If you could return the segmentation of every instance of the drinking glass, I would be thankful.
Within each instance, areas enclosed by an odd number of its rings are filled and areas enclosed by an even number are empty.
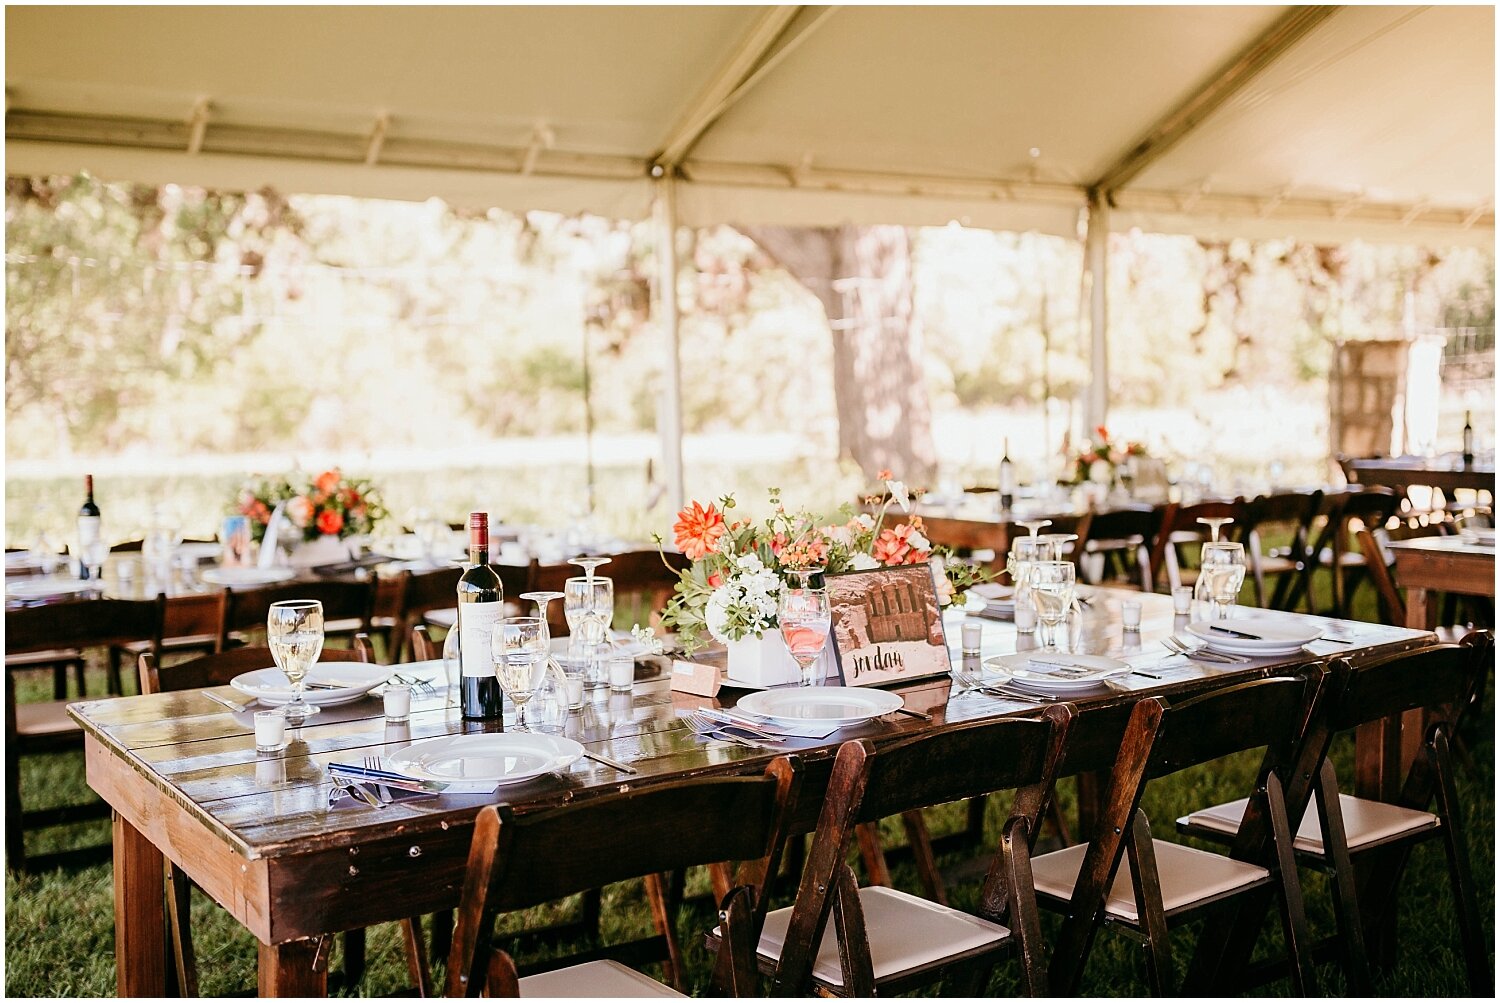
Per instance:
[[[598,647],[606,640],[613,615],[613,581],[606,577],[585,576],[566,579],[564,590],[564,612],[570,631],[583,649],[582,653],[588,660],[587,685],[591,690],[607,684],[596,658]]]
[[[1040,529],[1052,525],[1051,519],[1032,519],[1030,520],[1020,520],[1015,524],[1029,530],[1031,537],[1036,537]]]
[[[318,707],[305,703],[303,696],[304,679],[308,671],[317,661],[324,643],[324,614],[321,602],[314,600],[291,600],[272,603],[269,609],[267,621],[267,643],[277,667],[285,674],[291,685],[293,698],[283,707],[288,723],[294,725],[319,711]]]
[[[1037,625],[1031,595],[1030,570],[1035,563],[1046,558],[1049,549],[1038,537],[1017,537],[1012,543],[1009,567],[1015,590],[1013,595],[1014,623],[1019,634],[1031,634]]]
[[[1243,583],[1246,571],[1244,550],[1242,544],[1221,541],[1204,543],[1198,581],[1199,597],[1209,601],[1212,619],[1228,619]]]
[[[825,647],[830,627],[830,611],[827,589],[812,585],[814,572],[791,572],[791,582],[782,589],[778,604],[778,624],[784,643],[801,670],[801,686],[819,686],[823,680],[814,666]]]
[[[1043,542],[1043,546],[1047,549],[1047,555],[1040,559],[1060,561],[1066,560],[1070,544],[1074,543],[1079,539],[1078,534],[1067,533],[1037,534],[1034,539]]]
[[[1234,523],[1235,519],[1228,517],[1201,517],[1196,520],[1197,522],[1208,526],[1211,534],[1210,542],[1218,542],[1220,538],[1220,529],[1222,525]]]
[[[142,554],[149,576],[159,583],[170,582],[173,557],[181,541],[181,534],[174,526],[162,521],[155,521],[152,526],[146,533],[142,542]]]
[[[1036,608],[1041,634],[1042,648],[1058,649],[1060,628],[1065,622],[1074,602],[1075,592],[1075,567],[1069,561],[1038,561],[1033,564],[1029,572],[1032,600]]]
[[[41,573],[48,576],[56,572],[59,562],[59,555],[63,546],[58,536],[43,527],[36,532],[30,547],[31,556],[36,562]]]
[[[514,728],[520,731],[529,730],[525,714],[526,705],[546,674],[550,651],[550,644],[545,622],[538,617],[510,617],[502,620],[492,635],[492,652],[496,674],[502,689],[518,710]]]

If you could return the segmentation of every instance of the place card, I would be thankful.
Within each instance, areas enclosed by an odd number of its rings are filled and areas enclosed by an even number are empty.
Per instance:
[[[831,615],[830,633],[842,683],[851,686],[887,686],[949,673],[951,664],[931,565],[921,564],[825,576]]]

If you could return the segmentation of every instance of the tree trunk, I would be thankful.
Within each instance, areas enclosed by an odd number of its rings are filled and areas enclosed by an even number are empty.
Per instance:
[[[840,456],[852,458],[869,478],[886,469],[912,484],[931,484],[936,472],[935,447],[931,427],[931,411],[925,383],[921,334],[914,323],[911,251],[907,230],[897,226],[806,228],[754,226],[742,230],[821,301],[828,319],[834,346],[834,390],[839,422]]]

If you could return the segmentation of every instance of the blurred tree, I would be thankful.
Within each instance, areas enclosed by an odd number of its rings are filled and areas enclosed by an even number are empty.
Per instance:
[[[885,468],[915,484],[930,484],[936,474],[936,454],[931,425],[931,409],[923,370],[924,356],[921,334],[914,317],[911,243],[906,228],[894,226],[807,228],[752,226],[743,230],[815,296],[823,306],[833,338],[833,382],[838,415],[840,455],[853,459],[869,479]]]

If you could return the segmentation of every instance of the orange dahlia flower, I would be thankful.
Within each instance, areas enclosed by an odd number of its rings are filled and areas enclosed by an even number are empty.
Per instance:
[[[691,505],[681,510],[673,527],[676,546],[680,552],[691,560],[696,560],[718,551],[718,545],[726,530],[723,516],[711,502],[706,508],[695,500]]]

